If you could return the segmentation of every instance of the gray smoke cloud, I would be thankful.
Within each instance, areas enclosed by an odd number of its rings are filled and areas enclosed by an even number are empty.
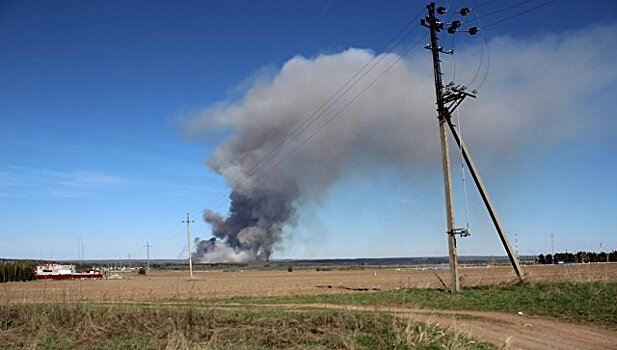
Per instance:
[[[289,60],[270,79],[258,79],[239,100],[218,103],[189,118],[184,123],[186,136],[206,139],[216,134],[229,135],[215,149],[207,162],[209,168],[225,177],[231,189],[229,213],[224,217],[209,210],[204,212],[204,220],[211,225],[213,239],[197,241],[194,257],[197,261],[212,262],[266,261],[280,242],[285,225],[294,225],[298,209],[321,198],[327,190],[352,170],[370,178],[372,167],[392,166],[406,173],[435,168],[440,162],[430,59],[426,54],[403,58],[394,53],[387,53],[376,57],[370,50],[349,49],[342,52],[307,58],[298,56]],[[590,124],[579,116],[578,103],[616,79],[617,68],[606,50],[615,51],[615,26],[607,28],[595,28],[559,35],[548,35],[529,42],[499,37],[490,42],[492,67],[486,86],[480,93],[480,103],[468,102],[464,105],[466,129],[464,138],[483,156],[497,155],[515,149],[522,143],[530,141],[550,145],[574,136]],[[351,77],[373,58],[383,61],[312,124],[304,128],[300,135],[285,143],[286,139]],[[476,66],[457,67],[457,75],[463,83],[472,76]],[[477,63],[479,50],[475,47],[459,53],[471,62]],[[401,60],[366,91],[362,93],[369,83],[379,77],[390,64]],[[604,45],[591,45],[598,37]],[[331,124],[327,120],[342,111]]]

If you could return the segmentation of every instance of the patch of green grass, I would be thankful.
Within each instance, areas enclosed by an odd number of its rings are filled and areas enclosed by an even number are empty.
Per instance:
[[[0,306],[0,319],[12,323],[11,328],[0,331],[0,342],[2,348],[11,349],[33,348],[42,349],[153,349],[167,348],[180,349],[210,348],[215,349],[443,349],[496,349],[492,345],[476,341],[443,328],[404,320],[389,314],[318,310],[295,312],[270,309],[257,310],[235,309],[214,309],[187,305],[183,307],[159,305],[117,305],[60,304],[40,305],[21,304]]]
[[[463,288],[460,293],[453,295],[448,290],[424,289],[407,289],[365,293],[270,297],[239,297],[216,300],[220,302],[253,303],[326,303],[352,305],[387,306],[395,306],[457,310],[515,312],[552,317],[571,322],[599,324],[617,328],[617,282],[597,282],[543,282],[519,285],[504,285]]]

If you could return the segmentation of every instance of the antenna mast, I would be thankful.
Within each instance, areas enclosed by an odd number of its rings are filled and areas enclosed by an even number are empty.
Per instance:
[[[435,8],[435,3],[428,3],[427,8],[427,16],[420,21],[421,25],[429,29],[431,41],[425,48],[432,51],[438,119],[439,123],[444,181],[448,241],[451,281],[450,288],[452,293],[457,293],[460,288],[456,247],[456,235],[463,237],[469,236],[469,231],[465,228],[455,228],[454,212],[452,194],[452,187],[450,171],[450,161],[447,131],[448,127],[459,147],[476,186],[481,196],[514,269],[520,281],[524,281],[518,257],[514,252],[508,240],[506,232],[497,215],[483,182],[467,148],[459,134],[457,127],[452,122],[452,114],[466,97],[476,98],[476,91],[467,92],[467,87],[460,85],[456,85],[452,82],[443,87],[440,54],[453,54],[452,50],[445,51],[438,43],[438,32],[446,29],[444,23],[436,17],[436,13],[442,15],[448,11],[443,7]],[[446,30],[450,35],[461,31],[462,22],[454,19]],[[457,12],[461,17],[470,14],[470,9],[465,7]],[[465,31],[471,35],[477,34],[479,30],[477,27],[472,27]]]

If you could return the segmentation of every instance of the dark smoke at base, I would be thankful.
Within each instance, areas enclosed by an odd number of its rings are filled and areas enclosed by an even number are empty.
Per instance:
[[[263,193],[257,191],[250,196],[242,195],[235,190],[230,195],[231,204],[228,217],[224,219],[219,215],[207,209],[204,214],[204,220],[212,226],[213,238],[207,241],[201,241],[196,244],[196,251],[192,254],[197,261],[214,262],[268,261],[271,256],[274,244],[280,240],[283,226],[290,218],[294,214],[295,210],[292,205],[292,198],[282,193],[271,192]]]

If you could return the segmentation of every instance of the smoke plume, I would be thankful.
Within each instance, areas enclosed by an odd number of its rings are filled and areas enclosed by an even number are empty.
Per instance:
[[[280,242],[285,225],[294,225],[297,211],[304,203],[317,201],[334,184],[351,171],[370,177],[372,169],[379,166],[392,166],[406,173],[431,169],[439,164],[439,147],[434,105],[431,65],[427,54],[403,58],[393,53],[376,56],[369,50],[349,49],[339,53],[322,55],[313,58],[295,57],[286,62],[276,74],[268,79],[258,79],[238,101],[221,102],[191,117],[184,125],[189,137],[202,138],[224,134],[228,137],[217,146],[207,162],[208,166],[226,179],[231,188],[229,213],[224,217],[209,210],[204,211],[204,220],[212,226],[212,239],[197,242],[194,257],[200,261],[267,261]],[[571,33],[563,37],[551,35],[527,43],[505,38],[492,39],[491,74],[480,96],[481,104],[471,100],[465,104],[466,123],[465,138],[480,153],[488,156],[509,150],[536,137],[536,142],[549,144],[572,136],[585,123],[575,114],[577,100],[592,93],[614,79],[617,72],[607,53],[591,43],[599,37],[604,39],[603,49],[616,42],[615,36],[606,36],[616,28],[600,28]],[[342,97],[324,109],[318,110],[346,81],[373,59],[382,61]],[[457,80],[464,84],[474,73],[476,66],[457,67]],[[473,47],[464,53],[469,60],[478,63],[478,49]],[[373,85],[367,88],[368,84],[378,78],[394,61],[399,61]],[[569,72],[567,84],[559,84],[563,79],[563,72]],[[309,125],[305,121],[314,116],[316,121]],[[551,133],[546,133],[547,125],[552,125]]]

